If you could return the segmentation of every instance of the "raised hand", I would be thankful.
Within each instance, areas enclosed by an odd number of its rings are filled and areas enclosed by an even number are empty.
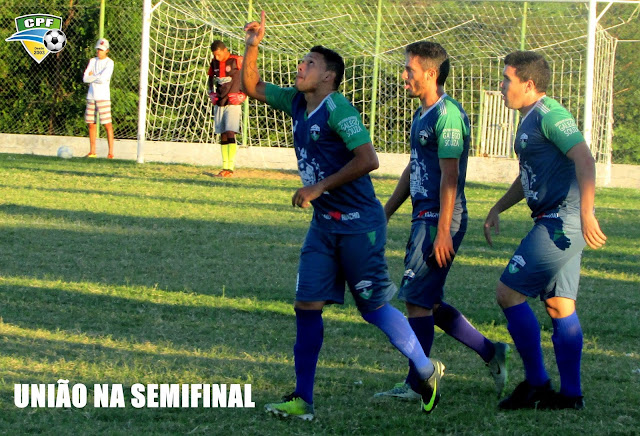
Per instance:
[[[256,20],[247,24],[243,27],[246,33],[245,38],[245,44],[248,46],[258,46],[264,36],[265,32],[265,14],[264,9],[261,13],[261,20],[259,24]]]

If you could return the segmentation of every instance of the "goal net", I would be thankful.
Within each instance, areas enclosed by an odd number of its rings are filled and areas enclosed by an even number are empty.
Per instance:
[[[167,0],[156,3],[151,22],[147,120],[145,133],[148,140],[196,142],[215,142],[211,107],[207,94],[207,70],[211,58],[210,45],[214,39],[222,39],[233,53],[244,54],[243,26],[249,19],[258,19],[260,10],[266,10],[267,29],[258,61],[263,80],[288,87],[294,82],[297,63],[312,45],[321,44],[338,51],[345,58],[346,70],[341,91],[361,112],[377,150],[385,152],[407,152],[411,116],[419,101],[408,98],[400,77],[404,67],[404,47],[411,42],[425,40],[440,42],[451,55],[452,69],[444,89],[461,103],[469,115],[473,130],[473,155],[510,156],[515,116],[508,110],[498,110],[493,93],[499,89],[505,55],[521,48],[542,52],[551,65],[553,76],[548,95],[560,101],[583,126],[588,11],[585,3],[461,1],[384,2],[379,9],[377,1],[279,1],[257,2],[194,0]],[[592,151],[598,162],[611,162],[613,73],[616,39],[599,26],[596,36],[596,59],[593,101]],[[292,145],[291,125],[287,116],[257,101],[248,100],[241,139],[246,146],[288,147]]]

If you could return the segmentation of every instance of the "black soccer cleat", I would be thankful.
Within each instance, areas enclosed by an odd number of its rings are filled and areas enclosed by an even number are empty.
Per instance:
[[[512,394],[500,401],[498,407],[505,410],[528,409],[549,409],[555,395],[551,386],[551,382],[549,379],[543,386],[535,387],[525,380],[516,387]]]
[[[554,392],[548,401],[542,403],[537,407],[540,409],[550,409],[552,410],[569,409],[581,410],[585,408],[585,405],[583,396],[567,396],[563,394]]]

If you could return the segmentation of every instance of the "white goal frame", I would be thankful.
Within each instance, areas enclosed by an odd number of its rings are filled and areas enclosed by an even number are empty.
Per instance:
[[[588,145],[592,146],[594,118],[594,87],[596,63],[596,33],[603,30],[598,28],[598,22],[614,3],[640,4],[640,0],[556,0],[554,2],[587,4],[589,9],[587,36],[587,45],[583,111],[582,116],[583,126],[582,130]],[[138,118],[137,147],[137,162],[144,163],[144,149],[147,138],[147,116],[149,112],[149,60],[151,25],[154,11],[167,0],[159,0],[154,6],[151,0],[143,0],[143,17],[140,80]],[[610,125],[606,132],[608,147],[605,151],[591,148],[598,162],[605,163],[609,173],[605,176],[605,185],[610,179],[611,153],[611,143],[612,129]],[[377,77],[377,68],[384,53],[379,51],[376,40],[376,53],[374,61],[374,81]],[[377,85],[373,89],[373,96],[369,110],[375,113]],[[510,0],[511,2],[528,3],[548,2],[551,0]],[[601,13],[597,16],[596,7],[598,3],[608,4]],[[372,137],[375,126],[375,118],[371,117],[369,126],[372,131]],[[608,108],[600,109],[610,112],[603,115],[611,118],[611,101]],[[250,15],[252,7],[252,0],[250,0],[247,15]],[[381,17],[378,13],[378,34],[380,30]],[[613,75],[613,65],[611,65],[609,74]],[[472,3],[477,0],[465,0]],[[488,2],[499,0],[482,0]],[[249,108],[245,102],[245,109]],[[382,1],[378,0],[380,6]]]

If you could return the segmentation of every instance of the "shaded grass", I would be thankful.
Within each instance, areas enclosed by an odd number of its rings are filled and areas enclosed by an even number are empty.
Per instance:
[[[292,346],[296,336],[292,303],[299,250],[312,213],[290,207],[290,197],[301,182],[290,172],[240,170],[238,178],[216,180],[206,175],[210,168],[108,161],[62,160],[30,156],[0,154],[0,434],[42,433],[175,434],[227,433],[244,434],[468,434],[633,434],[640,425],[640,380],[639,319],[640,252],[637,222],[640,194],[636,190],[600,189],[597,198],[598,216],[609,239],[605,250],[585,251],[578,307],[584,331],[583,382],[588,408],[585,412],[498,412],[490,378],[478,357],[438,330],[433,351],[447,366],[442,404],[432,416],[419,415],[416,404],[372,401],[371,395],[402,379],[407,364],[381,333],[361,320],[352,302],[325,310],[325,339],[316,380],[317,423],[284,422],[264,415],[262,405],[290,391],[294,384]],[[489,249],[482,234],[483,217],[507,185],[468,184],[470,227],[449,277],[446,296],[489,338],[510,342],[503,315],[494,302],[494,284],[520,240],[531,226],[526,205],[518,205],[502,216],[501,233]],[[135,383],[251,383],[256,409],[100,409],[90,405],[82,409],[17,409],[13,403],[13,383],[53,383],[63,377],[73,383],[121,383],[128,387]],[[405,204],[390,222],[387,254],[393,280],[399,282],[410,216],[409,204]],[[554,381],[558,381],[551,340],[551,323],[539,303],[531,302],[541,322],[545,361]],[[378,175],[373,180],[382,202],[391,194],[397,179]],[[517,353],[513,361],[511,388],[524,376]]]

